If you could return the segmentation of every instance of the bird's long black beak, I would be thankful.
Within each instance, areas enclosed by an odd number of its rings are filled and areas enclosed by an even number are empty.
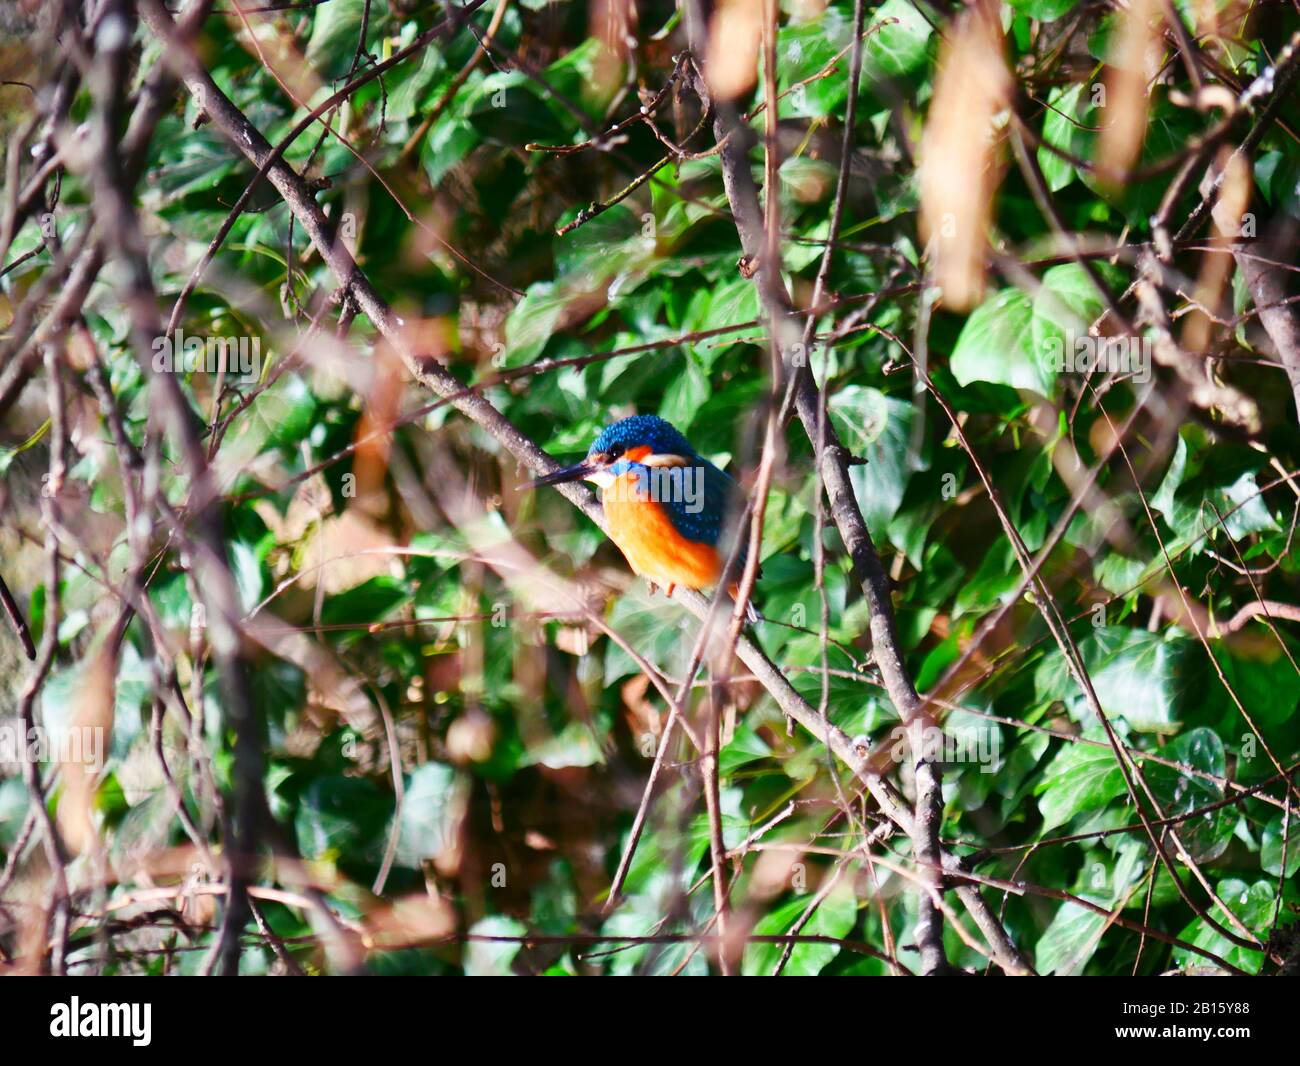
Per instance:
[[[593,464],[585,461],[561,469],[528,482],[520,486],[521,491],[530,489],[580,480],[595,472],[596,468]]]

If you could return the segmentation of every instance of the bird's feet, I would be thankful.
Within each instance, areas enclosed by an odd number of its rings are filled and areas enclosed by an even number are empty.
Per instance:
[[[651,596],[657,595],[658,587],[654,582],[647,579],[648,594]]]

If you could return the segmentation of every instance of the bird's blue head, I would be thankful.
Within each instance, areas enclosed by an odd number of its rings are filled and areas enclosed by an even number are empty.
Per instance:
[[[695,459],[696,453],[684,436],[669,421],[653,415],[638,415],[622,419],[607,426],[594,440],[589,450],[588,460],[599,459],[615,460],[623,456],[635,461],[641,461],[650,456]]]
[[[595,438],[584,461],[533,481],[527,488],[583,479],[590,480],[602,485],[608,483],[628,463],[648,465],[682,465],[700,461],[699,456],[683,435],[668,421],[653,415],[638,415],[622,419],[607,426]]]

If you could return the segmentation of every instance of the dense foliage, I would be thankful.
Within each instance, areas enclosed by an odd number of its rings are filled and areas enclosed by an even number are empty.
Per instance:
[[[1300,329],[1286,297],[1300,200],[1294,6],[1245,0],[1012,0],[996,3],[729,0],[702,13],[712,41],[670,2],[492,0],[462,9],[421,0],[217,3],[192,42],[159,34],[160,4],[106,4],[95,27],[74,11],[13,10],[0,92],[7,141],[0,359],[3,576],[34,635],[35,664],[0,618],[5,722],[107,731],[102,772],[53,755],[25,778],[10,750],[0,782],[1,965],[85,972],[274,972],[883,974],[923,969],[918,930],[936,909],[948,962],[973,970],[1142,975],[1192,967],[1271,973],[1295,952],[1300,675],[1296,554]],[[701,624],[692,601],[649,594],[593,520],[554,490],[525,492],[527,446],[473,411],[478,396],[553,457],[569,462],[616,416],[656,412],[752,490],[771,460],[751,638],[846,747],[789,720],[770,680],[740,661],[706,661],[684,705],[704,752],[675,730],[617,901],[606,904]],[[892,624],[873,629],[869,576],[844,544],[843,515],[785,385],[814,380],[887,584]],[[896,640],[905,682],[919,692],[943,792],[936,842],[953,860],[946,881],[916,858],[924,800],[880,641]],[[730,113],[780,254],[743,247],[716,116]],[[155,341],[179,327],[185,336],[253,342],[249,376],[159,368]],[[243,114],[325,209],[323,239],[299,199],[225,125]],[[395,316],[385,327],[336,266],[349,255]],[[155,90],[164,102],[134,166],[130,123]],[[996,951],[969,903],[973,894],[1013,947]],[[72,308],[61,305],[96,247],[105,252]],[[866,776],[916,818],[892,822]],[[722,738],[715,782],[707,747],[715,723]],[[1093,370],[1075,355],[1121,354]],[[234,111],[202,89],[205,70]]]

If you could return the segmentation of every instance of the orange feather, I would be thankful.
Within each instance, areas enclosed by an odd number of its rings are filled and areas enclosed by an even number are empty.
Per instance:
[[[609,534],[626,558],[634,572],[654,583],[666,586],[678,585],[695,590],[716,584],[723,563],[715,546],[686,539],[677,529],[664,509],[645,495],[635,495],[635,476],[630,473],[623,475],[603,493],[605,513]]]

